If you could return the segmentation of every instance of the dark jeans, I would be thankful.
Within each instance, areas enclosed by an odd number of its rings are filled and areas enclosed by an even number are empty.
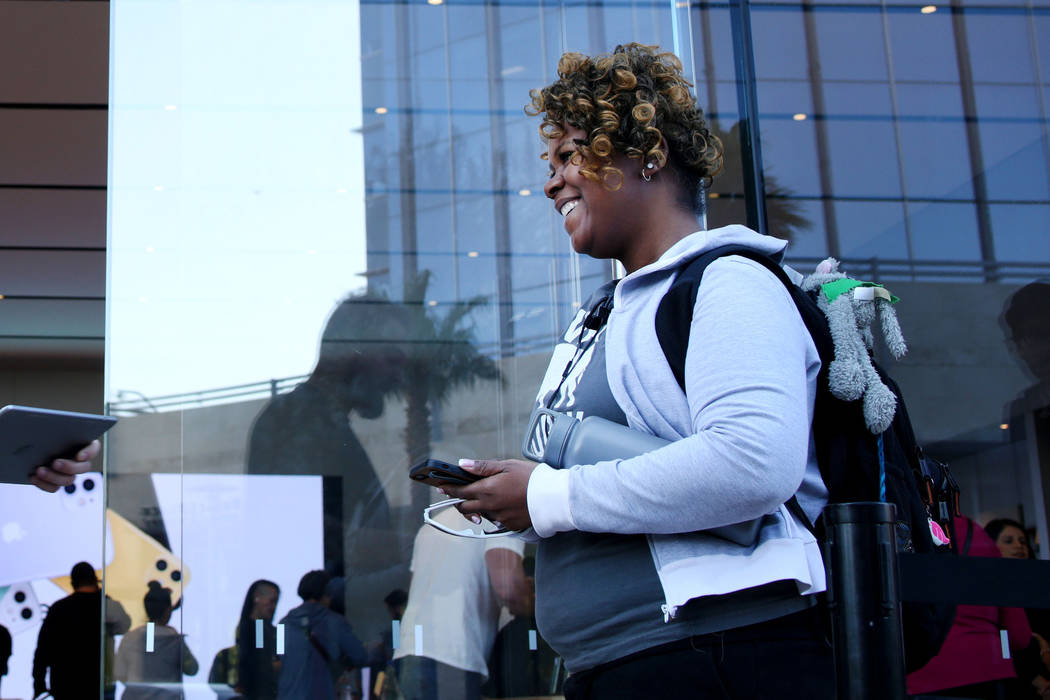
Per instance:
[[[825,608],[819,607],[755,625],[689,638],[652,648],[569,676],[565,686],[565,700],[602,700],[618,698],[753,700],[798,698],[808,700],[833,700],[835,695],[834,670],[831,647],[825,636]]]

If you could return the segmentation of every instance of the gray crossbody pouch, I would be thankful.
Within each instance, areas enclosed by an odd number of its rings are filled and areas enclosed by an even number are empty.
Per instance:
[[[567,414],[547,408],[537,407],[532,414],[522,447],[522,453],[527,458],[557,468],[565,468],[581,464],[593,464],[600,461],[633,457],[655,450],[671,442],[594,415],[580,420]],[[704,532],[743,546],[754,546],[763,522],[761,518],[709,529]]]

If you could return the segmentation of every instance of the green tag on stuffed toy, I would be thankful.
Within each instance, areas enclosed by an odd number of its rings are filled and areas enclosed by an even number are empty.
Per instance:
[[[876,296],[886,299],[895,305],[899,300],[899,298],[891,294],[880,284],[847,278],[843,278],[838,280],[821,285],[821,290],[829,302],[833,302],[841,295],[860,287],[871,291],[867,293],[872,299]]]

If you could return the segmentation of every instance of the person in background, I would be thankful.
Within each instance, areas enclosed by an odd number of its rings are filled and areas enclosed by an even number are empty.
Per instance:
[[[1017,521],[1006,518],[1000,518],[989,521],[984,528],[986,533],[993,539],[1003,558],[1026,559],[1034,558],[1023,526]]]
[[[104,626],[101,618],[103,613],[103,598],[95,571],[88,562],[80,562],[73,566],[70,577],[74,593],[52,604],[39,631],[33,666],[34,697],[49,692],[57,700],[78,700],[98,697],[98,687],[103,687],[107,698],[112,697],[115,689],[113,681],[109,676],[112,666],[114,635],[123,634],[130,628],[130,618],[120,603],[106,596]],[[105,655],[107,675],[104,679],[100,677],[103,651]],[[99,632],[101,627],[104,631],[104,648]],[[50,687],[46,681],[50,670]]]
[[[387,594],[383,601],[392,622],[396,621],[400,623],[404,615],[408,601],[408,594],[405,590],[398,588]],[[393,624],[386,626],[381,636],[382,642],[382,661],[385,663],[391,661],[393,654]]]
[[[236,633],[237,690],[247,700],[274,700],[277,695],[277,682],[280,660],[276,652],[276,627],[272,623],[280,593],[279,585],[271,581],[260,578],[252,583],[246,593],[241,612]],[[262,632],[260,648],[258,641],[260,627]]]
[[[345,603],[346,587],[346,579],[342,576],[333,576],[329,581],[325,589],[325,594],[328,599],[328,607],[333,611],[342,616],[346,616],[347,611]]]
[[[395,621],[399,627],[404,614],[409,597],[405,590],[398,588],[389,592],[383,599],[391,624],[384,626],[378,638],[369,645],[368,650],[372,660],[372,676],[375,680],[373,697],[377,699],[400,698],[402,695],[396,681],[397,669],[393,662]]]
[[[954,622],[940,651],[927,665],[907,676],[907,688],[910,695],[991,700],[1006,700],[1008,689],[1017,676],[1010,658],[1005,658],[1000,630],[1006,630],[1010,648],[1015,654],[1026,649],[1032,642],[1032,632],[1022,609],[991,606],[958,605]],[[971,519],[964,516],[954,518],[954,531],[961,556],[991,557],[996,558],[1001,556],[992,538]]]
[[[403,617],[408,600],[408,593],[402,589],[395,589],[388,594],[383,600],[391,619],[400,621]]]
[[[149,581],[149,589],[144,598],[144,606],[149,623],[131,630],[123,638],[117,652],[114,667],[115,678],[126,684],[123,700],[178,700],[184,697],[181,687],[183,674],[193,676],[199,671],[198,663],[186,643],[184,636],[168,624],[173,610],[171,589],[162,587],[158,581]]]
[[[335,680],[346,666],[362,667],[368,664],[367,653],[346,619],[329,609],[329,599],[325,589],[331,577],[324,571],[315,570],[305,574],[300,581],[297,592],[304,602],[290,611],[280,622],[285,626],[285,652],[278,678],[278,700],[319,700],[333,697]]]
[[[370,600],[376,591],[388,590],[407,578],[405,561],[392,519],[384,481],[390,474],[379,474],[357,432],[359,421],[377,419],[384,415],[386,398],[398,384],[403,367],[405,330],[394,303],[377,294],[364,292],[344,299],[334,308],[322,332],[316,365],[306,380],[287,393],[274,395],[256,418],[249,437],[246,467],[249,474],[303,474],[336,476],[353,485],[341,507],[342,521],[325,523],[344,533],[335,548],[324,551],[325,568],[333,572],[332,562],[342,561],[350,576],[346,583],[351,601]],[[379,624],[379,611],[360,605],[351,612],[359,630],[369,630]]]
[[[60,488],[73,484],[75,476],[90,471],[92,466],[91,462],[100,453],[101,445],[98,440],[94,440],[79,451],[73,460],[67,459],[56,459],[49,465],[38,467],[31,476],[31,483],[44,491],[54,493]]]
[[[0,681],[8,672],[8,661],[12,653],[12,637],[6,627],[0,624]]]
[[[516,616],[530,616],[533,610],[533,593],[522,564],[523,541],[515,537],[502,537],[485,540],[455,537],[424,524],[416,534],[411,564],[412,575],[407,604],[400,626],[399,648],[394,655],[398,683],[405,700],[479,700],[481,683],[489,676],[488,660],[498,631],[502,605]],[[462,525],[462,518],[454,510],[444,510],[434,516],[435,520],[453,528]]]
[[[343,664],[335,683],[335,693],[337,698],[350,697],[359,699],[362,695],[360,674],[353,672],[354,669]],[[325,590],[328,608],[343,618],[347,617],[347,613],[345,601],[346,597],[346,579],[342,576],[334,576],[328,581]],[[372,664],[376,655],[374,650],[365,649]]]
[[[1023,681],[1030,680],[1032,689],[1025,687],[1017,689],[1017,696],[1021,698],[1050,698],[1050,624],[1050,609],[1027,608],[1025,612],[1036,643],[1026,653],[1018,654],[1015,660],[1015,668]],[[1035,559],[1022,523],[1006,518],[1000,518],[989,521],[984,528],[988,535],[993,539],[1003,558],[1022,559]]]

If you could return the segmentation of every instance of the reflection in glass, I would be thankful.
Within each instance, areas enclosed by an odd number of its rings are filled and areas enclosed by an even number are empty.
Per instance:
[[[272,622],[280,594],[280,590],[276,583],[261,578],[253,582],[246,593],[237,627],[235,644],[218,652],[213,662],[208,679],[210,685],[218,693],[231,689],[251,700],[275,700],[277,693],[277,676],[281,663],[276,652],[276,628]]]
[[[276,634],[284,641],[278,678],[278,696],[283,700],[312,700],[316,698],[335,698],[337,686],[345,670],[367,666],[368,658],[363,646],[344,617],[329,607],[331,600],[328,589],[331,578],[325,571],[315,570],[304,574],[296,590],[303,603],[292,609],[279,623]]]
[[[182,684],[182,675],[194,676],[198,671],[198,663],[186,642],[185,637],[169,624],[173,610],[171,590],[163,587],[157,581],[150,581],[143,603],[148,621],[145,625],[131,629],[122,639],[115,658],[114,675],[126,687],[122,696],[125,700],[179,700],[183,699]]]
[[[102,594],[94,567],[86,562],[78,562],[72,568],[69,577],[72,593],[50,605],[37,634],[32,666],[33,697],[49,693],[56,698],[78,698],[86,686],[93,691],[97,688],[110,694],[114,688],[113,665],[114,637],[128,631],[131,621],[127,613],[119,603]],[[21,608],[19,617],[26,618],[25,612],[37,606],[32,587],[24,585],[11,586],[14,603],[29,604]]]
[[[1050,275],[1047,118],[1042,19],[1025,5],[1008,0],[981,7],[954,1],[951,7],[857,2],[835,5],[807,0],[774,4],[755,11],[756,57],[766,173],[801,171],[786,182],[819,183],[819,190],[793,192],[819,206],[824,219],[786,253],[804,271],[825,255],[837,256],[854,277],[888,281],[903,300],[898,308],[911,353],[902,361],[883,363],[899,378],[920,438],[932,455],[949,462],[963,486],[964,509],[980,523],[994,517],[1010,517],[1046,536],[1046,469],[1037,412],[1010,416],[1021,397],[1035,391],[1025,362],[1013,363],[1000,339],[1001,314],[1019,286]],[[779,62],[780,31],[799,36],[801,44],[789,50],[787,63]],[[1028,339],[1009,345],[1017,353],[1025,343],[1043,344],[1050,330],[1029,325]],[[814,130],[810,140],[789,146],[792,125]],[[788,122],[794,112],[804,118]]]
[[[482,540],[449,535],[446,530],[461,530],[466,523],[456,511],[447,508],[435,513],[434,519],[446,532],[424,524],[415,536],[412,559],[412,582],[404,615],[401,621],[399,649],[394,654],[398,683],[406,700],[437,700],[441,698],[480,699],[482,682],[493,673],[488,664],[500,623],[502,606],[506,605],[511,615],[529,617],[533,607],[531,584],[526,579],[522,561],[524,542],[516,537],[501,537]]]
[[[303,573],[318,568],[344,580],[341,612],[369,652],[367,681],[357,667],[351,683],[375,696],[393,691],[402,657],[416,656],[416,625],[424,644],[442,605],[425,591],[444,582],[437,559],[452,543],[420,537],[422,510],[436,495],[408,482],[407,467],[425,456],[515,455],[551,348],[590,291],[615,276],[608,262],[575,257],[547,198],[534,125],[520,111],[529,89],[547,83],[561,50],[603,51],[626,39],[683,48],[689,74],[727,151],[727,165],[707,200],[710,227],[746,220],[739,122],[761,118],[769,232],[792,240],[787,256],[813,261],[837,253],[858,276],[893,279],[913,357],[897,368],[923,437],[967,479],[973,513],[1009,515],[1046,532],[1032,487],[1047,469],[1031,456],[1038,424],[1003,418],[1003,406],[1032,383],[1009,357],[995,321],[1016,286],[1050,273],[1045,131],[1046,17],[1009,3],[963,11],[970,32],[965,42],[948,7],[926,15],[908,4],[778,2],[753,9],[760,114],[739,114],[730,12],[719,6],[412,3],[279,3],[266,12],[230,1],[183,8],[115,0],[111,273],[110,394],[144,392],[111,440],[107,476],[116,550],[109,583],[139,624],[149,579],[173,590],[172,624],[210,666],[208,675],[181,679],[188,693],[272,697],[291,631],[277,635]],[[553,694],[560,676],[529,615],[521,613],[489,642],[489,608],[480,652],[496,695]],[[472,549],[462,584],[481,585],[490,562]],[[430,662],[409,661],[408,686],[440,675]],[[528,580],[530,556],[526,549],[511,572]]]

